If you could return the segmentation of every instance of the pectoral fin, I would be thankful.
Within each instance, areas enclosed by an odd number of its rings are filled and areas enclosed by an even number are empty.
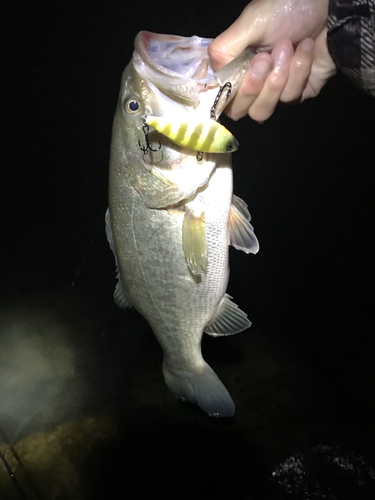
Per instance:
[[[248,206],[244,200],[233,194],[232,197],[232,203],[246,219],[246,220],[250,221],[251,220],[251,216],[248,210]]]
[[[116,266],[116,276],[118,280],[115,289],[114,296],[114,300],[117,306],[121,308],[127,308],[132,307],[131,303],[123,289],[121,282],[120,274],[118,269],[117,258],[115,250],[114,239],[111,224],[110,213],[108,208],[105,215],[106,233],[110,248],[113,252],[115,258]]]
[[[230,244],[239,250],[243,250],[246,254],[251,253],[256,254],[259,250],[259,243],[254,233],[254,229],[250,223],[250,215],[247,209],[247,205],[239,197],[233,197],[233,204],[232,204],[229,216],[229,230]]]
[[[250,327],[251,323],[248,319],[246,314],[234,303],[229,299],[233,298],[227,294],[225,294],[216,317],[205,327],[205,332],[212,336],[224,336],[238,333]]]
[[[186,261],[191,272],[195,275],[206,273],[208,260],[207,249],[207,244],[205,230],[205,214],[203,213],[197,217],[187,208],[185,212],[182,230],[182,243]]]

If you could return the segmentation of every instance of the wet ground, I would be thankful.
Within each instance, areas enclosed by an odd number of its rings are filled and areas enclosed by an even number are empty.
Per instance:
[[[308,470],[311,499],[322,481],[326,499],[372,498],[371,467],[375,460],[373,277],[374,221],[373,217],[375,101],[357,91],[340,76],[331,81],[317,99],[297,107],[280,106],[273,117],[261,126],[246,119],[226,123],[242,145],[233,157],[236,193],[248,203],[262,250],[254,257],[231,250],[231,278],[228,291],[254,323],[250,330],[229,338],[203,338],[203,354],[228,388],[236,404],[236,416],[228,420],[211,419],[196,408],[173,398],[163,382],[161,350],[147,323],[134,310],[120,311],[111,301],[115,282],[114,263],[104,235],[110,133],[121,73],[131,56],[133,36],[140,30],[215,37],[234,19],[240,10],[218,12],[213,3],[179,6],[178,11],[152,3],[135,11],[120,1],[108,3],[26,2],[22,5],[4,2],[7,85],[4,94],[4,141],[3,146],[0,335],[0,499],[55,500],[216,498],[228,500],[306,498],[302,489],[281,487],[276,480],[300,460]],[[335,475],[321,455],[322,448],[328,457],[346,456],[353,470],[363,464],[355,477]],[[327,486],[324,470],[333,476]]]

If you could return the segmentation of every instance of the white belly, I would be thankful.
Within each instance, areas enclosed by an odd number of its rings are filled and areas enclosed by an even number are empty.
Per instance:
[[[137,192],[130,186],[119,185],[117,196],[113,197],[110,209],[119,268],[123,286],[131,302],[149,323],[163,349],[165,358],[169,365],[187,370],[202,362],[200,347],[204,327],[216,314],[218,306],[225,293],[229,276],[228,253],[228,219],[232,196],[232,173],[229,155],[223,155],[220,159],[221,164],[214,172],[207,187],[197,195],[197,202],[204,208],[208,258],[207,273],[200,275],[197,279],[188,269],[182,246],[182,232],[183,214],[163,210],[146,208]]]

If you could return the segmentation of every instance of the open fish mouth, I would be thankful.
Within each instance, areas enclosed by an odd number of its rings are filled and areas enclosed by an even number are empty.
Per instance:
[[[135,51],[133,55],[134,66],[137,72],[164,93],[181,104],[196,107],[199,102],[199,93],[207,84],[211,83],[215,86],[219,85],[214,72],[209,63],[208,47],[213,39],[203,38],[197,36],[187,37],[157,34],[142,30],[135,38]]]
[[[254,49],[248,48],[237,58],[216,73],[210,65],[210,60],[208,54],[208,48],[213,39],[196,36],[188,37],[158,34],[142,30],[135,38],[135,50],[133,56],[133,63],[136,70],[140,75],[149,81],[165,94],[182,104],[196,108],[200,102],[200,92],[206,94],[207,89],[219,87],[229,80],[233,87],[232,98],[238,89],[252,58],[256,53]]]
[[[202,83],[206,83],[214,78],[214,72],[209,65],[208,51],[208,47],[212,41],[212,39],[197,36],[187,37],[157,34],[145,31],[141,31],[137,36],[135,40],[135,47],[145,61],[156,70],[169,76],[183,77],[198,80]]]
[[[232,70],[223,75],[227,79],[222,83],[220,75],[216,74],[210,64],[207,49],[213,39],[203,38],[198,36],[186,37],[154,34],[143,30],[137,36],[135,40],[135,51],[133,57],[135,70],[165,96],[184,106],[186,114],[180,109],[179,113],[158,112],[142,117],[146,146],[141,148],[147,155],[148,150],[155,151],[148,143],[148,126],[150,126],[180,146],[185,147],[197,152],[197,160],[202,161],[204,153],[231,153],[237,150],[239,145],[235,137],[224,127],[217,120],[227,103],[233,88],[231,79],[236,77],[243,69],[242,60],[232,65]],[[194,110],[194,116],[188,112]]]

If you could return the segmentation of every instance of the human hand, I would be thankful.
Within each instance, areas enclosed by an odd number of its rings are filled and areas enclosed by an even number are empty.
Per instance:
[[[253,58],[247,71],[240,89],[224,112],[235,121],[247,114],[256,121],[262,122],[271,116],[279,100],[285,102],[302,101],[307,98],[315,97],[328,80],[336,71],[336,67],[328,52],[326,40],[328,8],[328,0],[253,0],[244,10],[237,20],[209,45],[209,54],[216,68],[219,69],[236,57],[250,45],[262,51]]]

